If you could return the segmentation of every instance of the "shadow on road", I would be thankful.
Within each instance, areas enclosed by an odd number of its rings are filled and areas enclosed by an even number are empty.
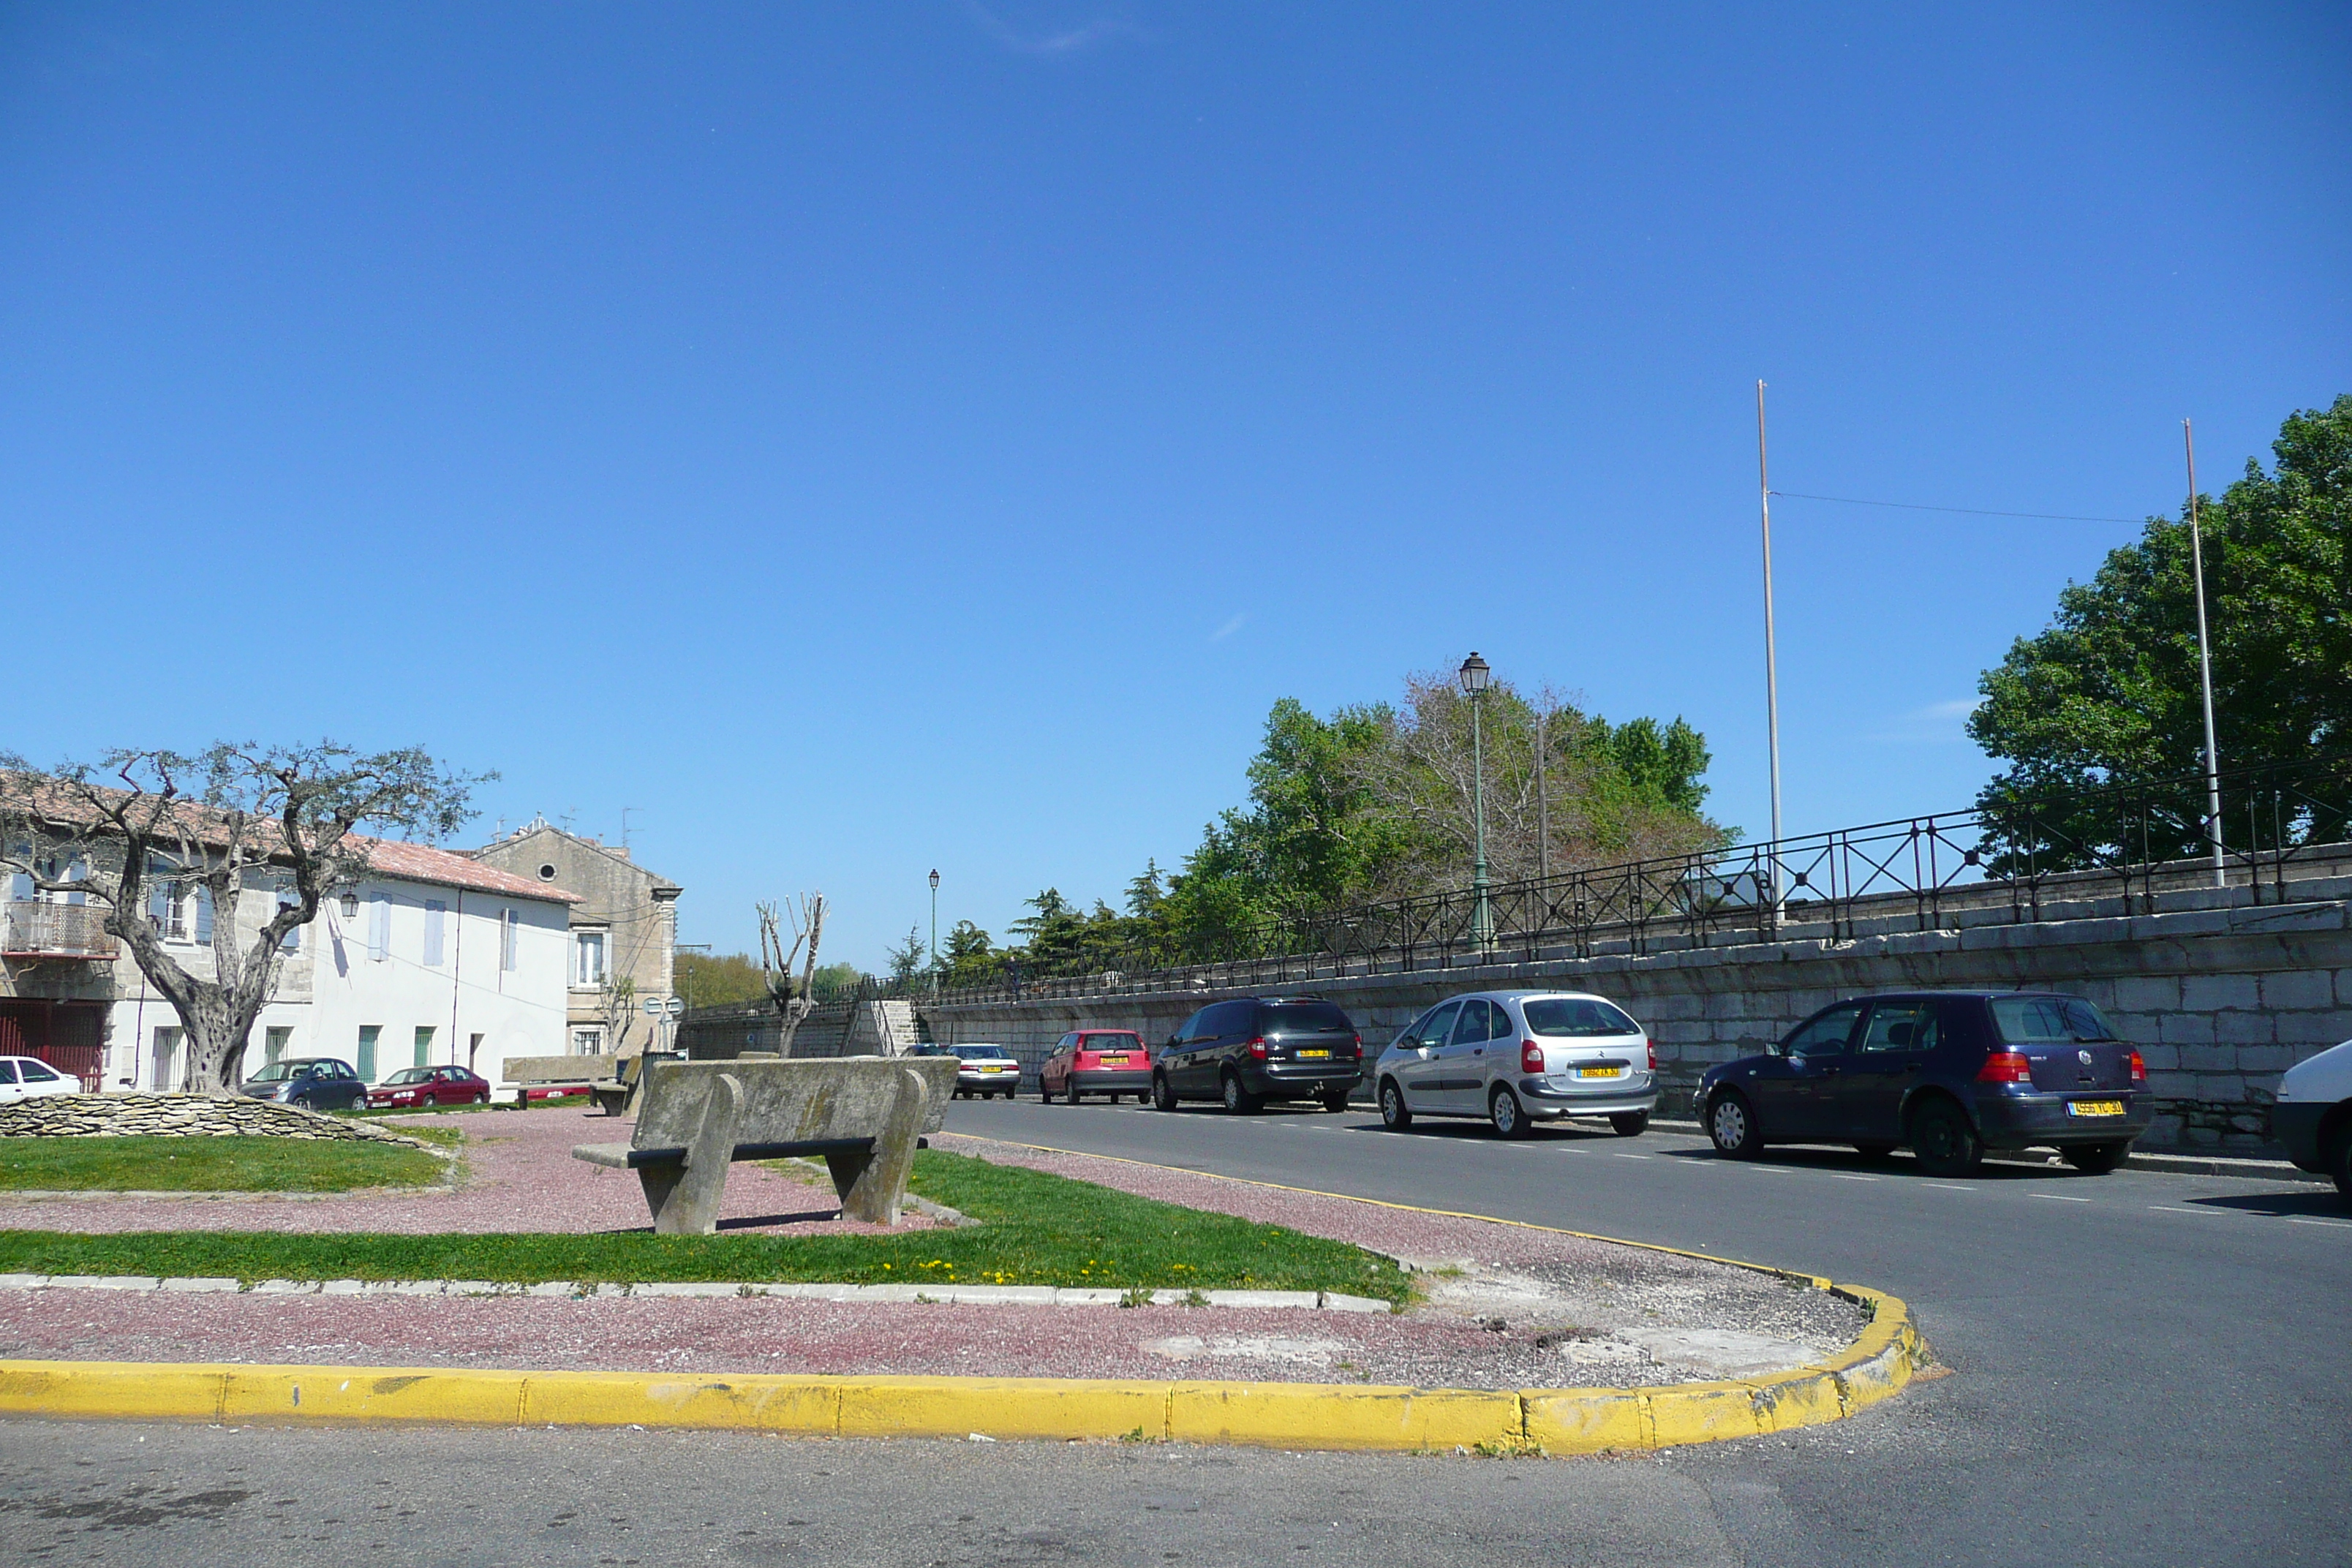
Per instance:
[[[2315,1187],[2300,1191],[2192,1197],[2184,1201],[2196,1206],[2239,1211],[2274,1217],[2305,1216],[2352,1221],[2352,1202],[2331,1190]]]

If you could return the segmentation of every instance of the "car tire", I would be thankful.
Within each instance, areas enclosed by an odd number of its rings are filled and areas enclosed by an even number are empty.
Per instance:
[[[1876,1161],[1885,1159],[1890,1156],[1896,1145],[1892,1142],[1874,1141],[1856,1142],[1853,1146],[1858,1154],[1867,1160]]]
[[[1495,1131],[1504,1139],[1517,1140],[1527,1138],[1532,1131],[1532,1124],[1516,1093],[1507,1086],[1497,1086],[1489,1095],[1489,1121]]]
[[[1080,1104],[1082,1097],[1080,1092],[1073,1083],[1065,1090],[1065,1098],[1066,1105],[1074,1107]]]
[[[1173,1112],[1177,1108],[1178,1102],[1166,1074],[1155,1074],[1152,1081],[1151,1102],[1156,1110],[1165,1112]]]
[[[1929,1175],[1963,1177],[1977,1174],[1984,1153],[1981,1140],[1962,1109],[1948,1100],[1935,1099],[1923,1103],[1911,1115],[1910,1142],[1921,1171]]]
[[[310,1096],[299,1097],[289,1102],[294,1108],[307,1111],[316,1112],[318,1108],[314,1100]]]
[[[1322,1097],[1321,1102],[1326,1111],[1334,1114],[1343,1114],[1348,1110],[1350,1098],[1344,1092],[1334,1092]]]
[[[2352,1127],[2347,1127],[2337,1132],[2327,1165],[2328,1173],[2332,1175],[2340,1195],[2352,1202]]]
[[[1609,1121],[1613,1131],[1621,1137],[1637,1137],[1647,1131],[1651,1113],[1645,1110],[1610,1115]]]
[[[1383,1127],[1389,1131],[1401,1132],[1410,1130],[1413,1122],[1413,1113],[1402,1093],[1401,1087],[1392,1079],[1385,1079],[1381,1086],[1379,1100]]]
[[[1229,1070],[1223,1075],[1221,1085],[1221,1100],[1227,1114],[1244,1115],[1255,1113],[1262,1103],[1261,1098],[1247,1093],[1237,1075]]]
[[[1050,1105],[1054,1102],[1054,1096],[1053,1092],[1041,1079],[1039,1090],[1040,1094],[1041,1103]]]
[[[491,1096],[487,1089],[477,1093],[470,1103],[478,1105],[486,1105],[489,1103]]]
[[[1753,1160],[1761,1156],[1764,1145],[1752,1105],[1738,1091],[1727,1089],[1719,1091],[1708,1101],[1705,1117],[1706,1130],[1717,1153],[1728,1158]]]
[[[2128,1154],[2129,1141],[2114,1141],[2100,1143],[2072,1146],[2062,1150],[2061,1154],[2065,1163],[2078,1172],[2095,1175],[2106,1174],[2120,1167]]]

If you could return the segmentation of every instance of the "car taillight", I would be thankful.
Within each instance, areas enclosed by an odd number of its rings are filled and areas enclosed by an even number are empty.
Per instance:
[[[1362,1040],[1360,1033],[1353,1037],[1353,1053],[1360,1057],[1362,1050]]]
[[[2147,1071],[2142,1055],[2134,1047],[2127,1052],[2127,1063],[2130,1079],[2137,1083],[2143,1083],[2147,1081]]]
[[[1645,1037],[1644,1042],[1648,1069],[1654,1073],[1658,1069],[1658,1059],[1654,1042]]]
[[[1999,1084],[2032,1084],[2032,1062],[2023,1053],[2012,1051],[1997,1051],[1990,1054],[1977,1076],[1977,1081]]]
[[[1541,1075],[1545,1069],[1545,1059],[1542,1047],[1533,1040],[1527,1040],[1522,1042],[1521,1058],[1522,1072],[1531,1075]]]
[[[1265,1059],[1268,1053],[1265,1040],[1262,1037],[1250,1040],[1247,1046],[1248,1055],[1255,1059]]]

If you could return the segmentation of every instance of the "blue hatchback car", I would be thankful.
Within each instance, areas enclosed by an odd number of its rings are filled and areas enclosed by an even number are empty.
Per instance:
[[[1705,1073],[1696,1094],[1697,1113],[1716,1149],[1728,1157],[1753,1158],[1772,1143],[1844,1143],[1873,1156],[1907,1143],[1927,1173],[1960,1176],[1975,1172],[1986,1150],[2051,1146],[2078,1170],[2099,1174],[2117,1167],[2153,1116],[2143,1060],[2089,1001],[2061,993],[1893,993],[1842,1002],[1811,1016],[1764,1054],[1718,1065]]]

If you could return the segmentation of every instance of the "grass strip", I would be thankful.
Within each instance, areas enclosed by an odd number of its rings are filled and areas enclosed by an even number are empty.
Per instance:
[[[245,1192],[324,1193],[384,1186],[418,1186],[440,1182],[446,1168],[443,1161],[422,1150],[371,1142],[309,1140],[257,1136],[197,1137],[130,1136],[0,1138],[0,1190]]]
[[[981,1223],[972,1226],[884,1236],[772,1237],[749,1233],[670,1238],[642,1232],[577,1235],[519,1234],[351,1235],[207,1231],[84,1234],[0,1230],[0,1272],[302,1279],[472,1279],[513,1284],[563,1280],[618,1284],[684,1281],[1017,1284],[1118,1289],[1258,1289],[1338,1291],[1401,1302],[1409,1291],[1393,1263],[1349,1244],[1129,1194],[1056,1175],[928,1150],[916,1156],[915,1189]]]

